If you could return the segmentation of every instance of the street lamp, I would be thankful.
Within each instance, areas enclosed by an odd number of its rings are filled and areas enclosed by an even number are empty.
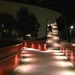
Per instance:
[[[74,25],[70,26],[70,41],[72,37],[72,29],[75,27],[73,26]]]

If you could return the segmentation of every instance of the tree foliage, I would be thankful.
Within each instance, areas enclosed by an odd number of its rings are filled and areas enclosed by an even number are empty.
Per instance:
[[[1,38],[6,39],[13,39],[22,38],[27,39],[27,37],[26,35],[29,34],[32,36],[28,37],[28,39],[29,39],[33,38],[31,39],[36,38],[38,37],[38,33],[40,25],[37,20],[36,16],[31,12],[29,12],[28,8],[23,6],[23,8],[22,6],[18,12],[17,10],[16,18],[12,18],[14,17],[10,14],[0,14],[0,32]]]
[[[37,34],[37,36],[38,36],[37,32],[38,33],[40,25],[37,20],[36,16],[31,12],[29,12],[28,8],[23,6],[22,8],[19,8],[21,9],[17,12],[16,21],[17,19],[16,24],[16,26],[18,30],[22,32],[24,40],[25,39],[26,34],[31,34],[32,38],[36,37],[32,34]]]
[[[11,37],[13,35],[11,33],[14,28],[14,25],[15,21],[12,15],[8,14],[0,14],[0,26],[1,38],[6,39]]]

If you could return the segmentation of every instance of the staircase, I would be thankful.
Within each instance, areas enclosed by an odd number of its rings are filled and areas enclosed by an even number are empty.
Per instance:
[[[59,36],[58,29],[56,22],[54,23],[48,24],[47,27],[47,37],[46,41],[47,49],[50,50],[59,49],[59,42],[58,44],[59,40]],[[49,29],[50,25],[52,28],[52,30]]]

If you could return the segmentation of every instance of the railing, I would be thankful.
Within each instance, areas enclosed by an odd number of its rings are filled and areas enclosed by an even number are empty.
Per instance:
[[[0,39],[0,48],[1,48],[14,45],[22,42],[15,40],[4,39]]]
[[[31,40],[27,40],[23,41],[24,43],[24,47],[33,48],[38,49],[44,51],[46,50],[46,45],[45,41],[41,41]]]
[[[18,65],[21,59],[21,52],[23,49],[23,47],[33,48],[41,50],[44,50],[42,51],[46,50],[46,45],[44,41],[40,41],[30,40],[22,40],[24,41],[20,40],[22,41],[8,40],[0,40],[0,75],[7,75],[13,71]],[[19,44],[18,45],[18,43],[19,43]]]
[[[60,49],[64,54],[71,62],[75,67],[75,46],[72,44],[68,42],[62,42],[60,46]]]
[[[0,48],[0,75],[7,75],[15,69],[18,65],[21,59],[21,53],[23,45],[23,43],[19,43],[21,44],[18,44],[6,47]]]

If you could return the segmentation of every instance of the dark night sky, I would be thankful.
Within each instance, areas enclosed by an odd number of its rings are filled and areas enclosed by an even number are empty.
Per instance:
[[[38,22],[39,22],[41,27],[40,27],[39,31],[38,35],[39,33],[39,37],[45,36],[46,34],[46,25],[47,17],[51,23],[52,22],[56,20],[57,18],[61,16],[61,14],[57,12],[47,9],[35,6],[34,6],[23,4],[12,2],[2,1],[0,0],[0,13],[10,13],[14,15],[14,17],[16,13],[19,9],[19,8],[23,6],[28,7],[29,11],[34,13],[38,20]]]

